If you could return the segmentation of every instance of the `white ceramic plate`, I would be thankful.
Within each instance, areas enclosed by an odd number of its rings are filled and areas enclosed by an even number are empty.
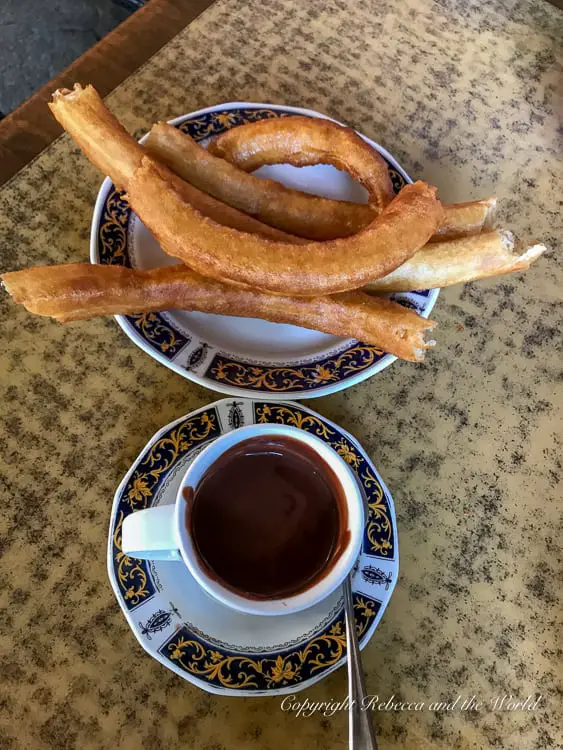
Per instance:
[[[357,631],[363,648],[372,636],[390,599],[398,574],[398,537],[392,497],[364,450],[350,434],[314,412],[297,403],[224,399],[176,420],[154,435],[131,467],[115,494],[108,540],[108,570],[114,593],[137,639],[150,655],[185,679],[209,692],[232,695],[271,695],[295,692],[315,683],[339,667],[345,660],[346,648],[343,602],[340,589],[315,606],[295,614],[273,617],[242,614],[224,606],[205,594],[182,563],[170,561],[144,561],[126,557],[121,550],[121,529],[124,517],[138,509],[174,503],[181,479],[190,462],[211,441],[228,431],[255,423],[282,423],[306,430],[320,438],[345,459],[357,478],[367,507],[362,547],[352,582]]]
[[[257,396],[271,400],[306,398],[325,395],[353,385],[380,371],[396,359],[371,345],[293,326],[272,323],[261,320],[173,310],[167,312],[115,317],[128,336],[148,354],[185,377],[214,390],[237,396]],[[96,263],[125,265],[143,269],[172,264],[177,261],[164,253],[155,240],[107,178],[102,185],[96,202],[91,233],[91,261]],[[260,119],[296,114],[314,117],[326,117],[320,113],[300,108],[250,103],[227,103],[178,117],[170,122],[204,145],[210,137],[235,126]],[[288,165],[276,165],[260,168],[255,174],[277,180],[288,186],[328,197],[360,202],[366,201],[367,193],[346,174],[326,164],[298,169]],[[422,290],[393,297],[428,317],[438,296],[438,290]],[[365,138],[387,161],[391,178],[396,192],[410,179],[394,158],[378,144]]]

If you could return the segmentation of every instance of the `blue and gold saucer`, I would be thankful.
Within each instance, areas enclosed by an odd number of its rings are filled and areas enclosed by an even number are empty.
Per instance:
[[[173,503],[185,469],[207,444],[226,432],[254,423],[286,424],[307,431],[322,439],[348,463],[361,487],[367,510],[361,553],[354,572],[352,584],[357,633],[363,647],[373,635],[390,598],[398,576],[398,542],[393,500],[366,453],[351,435],[317,413],[297,403],[223,399],[179,419],[163,428],[149,441],[121,483],[114,497],[108,544],[108,572],[116,597],[137,639],[150,655],[191,683],[210,692],[229,695],[271,695],[295,692],[315,683],[339,667],[346,658],[346,645],[343,602],[340,589],[318,604],[302,612],[276,617],[245,615],[222,605],[202,591],[185,566],[172,561],[144,561],[126,557],[121,550],[121,529],[125,516],[139,509]]]
[[[185,377],[211,389],[235,396],[254,397],[271,400],[307,398],[329,394],[355,384],[380,371],[396,359],[372,345],[293,326],[270,323],[266,321],[175,310],[164,312],[115,317],[128,336],[148,354]],[[131,210],[122,194],[106,178],[97,197],[91,233],[91,260],[95,263],[124,265],[143,269],[172,264],[177,261],[164,253],[154,238]],[[210,137],[233,127],[256,120],[294,114],[316,117],[325,117],[317,112],[299,108],[249,103],[229,103],[201,110],[175,119],[171,122],[204,145]],[[368,194],[346,174],[326,164],[298,169],[289,165],[275,165],[260,168],[256,174],[277,180],[290,187],[332,198],[361,202],[366,200]],[[428,318],[438,296],[438,290],[422,290],[393,296],[397,300]],[[411,180],[395,159],[383,147],[365,138],[386,159],[395,191]]]

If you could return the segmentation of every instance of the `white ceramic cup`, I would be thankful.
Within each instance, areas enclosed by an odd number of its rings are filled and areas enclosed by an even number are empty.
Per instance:
[[[130,557],[155,560],[174,560],[185,564],[195,579],[206,592],[224,605],[248,614],[273,615],[294,613],[316,604],[335,590],[349,573],[360,551],[364,525],[364,508],[362,495],[355,477],[343,459],[323,441],[307,432],[290,426],[271,424],[259,424],[240,428],[221,436],[207,446],[192,462],[182,480],[175,503],[137,511],[126,516],[122,529],[122,551]],[[183,491],[187,486],[195,489],[205,473],[222,454],[240,442],[257,436],[287,437],[304,444],[315,451],[321,459],[329,465],[341,486],[347,509],[349,539],[336,562],[319,581],[304,591],[284,598],[259,600],[248,598],[229,589],[207,574],[200,562],[198,554],[186,525],[186,501]],[[228,487],[225,491],[228,502]]]

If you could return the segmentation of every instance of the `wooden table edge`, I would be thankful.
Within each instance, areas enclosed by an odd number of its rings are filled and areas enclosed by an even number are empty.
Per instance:
[[[54,90],[65,87],[70,88],[75,82],[92,83],[104,97],[142,65],[203,11],[212,4],[215,0],[151,0],[139,9],[7,116],[0,123],[0,185],[4,184],[21,169],[35,158],[61,134],[62,130],[50,113],[47,105]]]

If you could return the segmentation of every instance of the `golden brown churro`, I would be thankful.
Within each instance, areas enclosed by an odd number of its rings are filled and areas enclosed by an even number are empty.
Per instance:
[[[91,162],[107,175],[120,190],[127,189],[130,180],[146,155],[142,147],[134,140],[106,107],[96,90],[90,85],[84,88],[77,84],[72,92],[67,89],[57,90],[53,95],[53,101],[49,106],[56,119],[82,149]],[[175,178],[170,174],[176,190],[182,194],[183,198],[204,215],[223,225],[243,231],[293,243],[299,243],[300,239],[269,226],[201,191],[196,187]]]
[[[134,173],[140,166],[144,154],[143,150],[104,104],[97,91],[90,85],[83,87],[75,83],[74,90],[62,89],[53,92],[53,101],[48,105],[52,113],[62,127],[68,132],[90,161],[104,174],[109,176],[117,188],[121,190],[125,189]]]
[[[432,187],[420,182],[405,187],[374,221],[356,235],[322,243],[308,242],[298,247],[288,242],[280,242],[221,226],[204,216],[182,197],[174,185],[174,174],[145,156],[133,175],[127,170],[127,194],[132,207],[160,242],[165,252],[181,259],[199,273],[224,280],[252,285],[275,293],[310,296],[354,289],[387,274],[403,263],[428,241],[443,218],[443,211]],[[364,147],[373,152],[354,132],[331,123],[329,145],[334,148],[335,128],[344,132],[342,139],[352,156],[344,154],[353,171],[364,184],[374,189],[373,197],[376,202],[381,199],[381,187],[372,168],[359,160]],[[118,146],[110,144],[112,128],[103,127],[104,143],[100,143],[96,111],[100,111],[100,120],[105,126],[104,106],[100,99],[98,106],[89,108],[88,117],[80,122],[78,142],[87,145],[87,153],[97,164],[102,152],[105,146],[113,153]],[[57,96],[58,119],[64,127],[66,120],[75,123],[72,113],[84,90],[80,88],[68,95]],[[331,152],[329,156],[337,163],[340,157]],[[300,163],[307,161],[307,154],[301,154]],[[124,141],[119,130],[119,148]]]
[[[208,146],[211,153],[226,159],[248,173],[265,164],[287,163],[299,167],[318,164],[330,164],[345,171],[365,187],[368,192],[370,205],[379,213],[393,197],[393,190],[386,163],[378,153],[354,131],[325,119],[300,116],[291,116],[262,120],[232,128],[217,136]]]
[[[227,162],[228,153],[222,158],[214,156],[178,129],[165,123],[160,123],[152,127],[144,147],[153,157],[188,182],[225,203],[258,218],[262,222],[298,236],[321,241],[349,236],[359,231],[372,221],[377,213],[371,205],[327,199],[290,189],[272,180],[258,178]],[[464,203],[444,205],[444,220],[429,241],[439,241],[477,234],[492,229],[496,206],[496,198],[490,198]],[[224,220],[217,223],[233,226]]]
[[[432,242],[459,238],[474,235],[491,230],[495,218],[497,201],[495,197],[463,203],[444,205],[444,220],[430,240]]]
[[[409,260],[390,274],[363,287],[365,291],[381,293],[399,292],[448,286],[487,277],[506,274],[526,270],[546,249],[545,245],[535,244],[524,249],[520,248],[512,233],[506,230],[490,232],[449,241],[430,243],[420,250]]]
[[[378,295],[453,284],[526,269],[547,248],[537,243],[521,251],[510,231],[490,231],[496,205],[495,198],[442,207],[432,187],[422,182],[407,185],[393,200],[387,168],[381,157],[353,131],[323,119],[293,117],[268,120],[233,129],[216,138],[210,149],[233,164],[207,153],[182,133],[162,123],[152,130],[146,152],[125,131],[92,87],[75,86],[74,91],[56,91],[51,110],[92,161],[126,192],[132,207],[159,241],[165,251],[188,264],[142,271],[116,266],[80,264],[34,268],[2,275],[3,283],[15,300],[32,312],[65,322],[103,315],[159,311],[174,308],[254,318],[300,326],[365,341],[406,360],[420,361],[433,341],[426,342],[423,335],[436,324]],[[345,169],[369,190],[368,205],[348,204],[315,197],[245,174],[261,165],[283,162],[301,166],[326,163]],[[280,227],[321,239],[357,226],[357,234],[316,242],[282,231]],[[272,227],[238,210],[237,206],[271,223]]]
[[[273,180],[257,178],[215,156],[199,145],[187,135],[171,125],[160,123],[152,128],[143,147],[151,155],[189,183],[229,205],[255,217],[269,225],[298,236],[319,241],[347,236],[356,232],[372,220],[375,211],[366,205],[328,199],[290,189]]]
[[[395,303],[356,291],[330,296],[309,298],[280,296],[227,284],[200,276],[183,265],[140,271],[123,267],[85,264],[36,267],[5,274],[0,277],[13,299],[35,314],[53,317],[62,322],[84,319],[102,315],[150,312],[176,308],[252,318],[257,317],[274,322],[293,324],[340,336],[357,338],[404,359],[418,361],[423,360],[425,349],[435,344],[424,340],[424,333],[436,324]]]
[[[220,226],[201,216],[174,191],[170,183],[150,160],[146,159],[129,184],[128,196],[130,203],[167,253],[179,258],[199,273],[215,278],[234,281],[281,294],[311,296],[353,289],[389,273],[425,244],[442,217],[441,205],[435,196],[435,189],[421,182],[406,186],[388,207],[363,231],[351,237],[319,243],[311,242],[296,246],[238,232]],[[166,212],[162,211],[161,201],[165,195]]]
[[[163,171],[166,178],[174,189],[181,197],[185,201],[204,216],[219,224],[239,231],[262,236],[270,239],[293,244],[305,244],[307,240],[284,232],[276,227],[270,226],[200,190],[163,167]]]
[[[209,150],[218,155],[223,159],[245,171],[252,171],[266,164],[280,163],[288,159],[293,159],[290,163],[300,166],[304,161],[304,155],[298,150],[299,146],[284,137],[287,126],[294,118],[281,118],[281,120],[258,121],[233,128],[218,136],[209,144]],[[444,220],[430,241],[438,241],[476,234],[491,229],[496,207],[496,198],[490,198],[464,203],[444,205]],[[351,204],[355,206],[349,233],[357,232],[371,222],[377,212],[372,205],[360,204]],[[300,204],[299,192],[293,195],[292,208],[306,217],[306,207]],[[273,130],[278,131],[282,143],[276,142],[274,147],[268,148],[268,138]],[[344,234],[330,234],[328,227],[322,239],[333,239]],[[317,212],[310,214],[311,222],[320,221]],[[318,122],[327,124],[326,120],[314,120],[315,124],[309,127],[318,127]],[[222,199],[229,203],[229,195],[225,194]],[[284,224],[287,231],[291,231],[291,224]],[[240,190],[245,190],[244,183],[240,182]],[[310,143],[306,143],[306,148],[313,148]],[[323,163],[323,157],[319,156],[319,163]],[[311,118],[297,118],[302,120]]]

